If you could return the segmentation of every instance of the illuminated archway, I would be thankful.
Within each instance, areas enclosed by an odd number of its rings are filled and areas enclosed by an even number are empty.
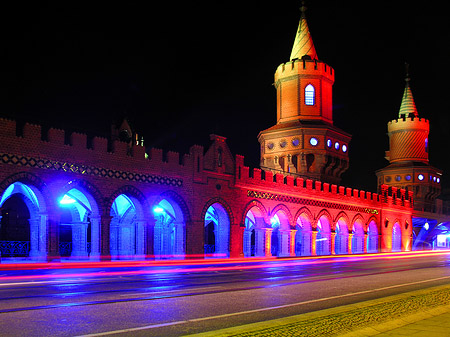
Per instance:
[[[210,205],[206,211],[204,222],[204,253],[209,256],[220,257],[228,257],[229,255],[230,222],[229,216],[226,210],[220,203],[217,202]]]
[[[139,242],[144,241],[144,228],[138,219],[143,219],[143,213],[142,208],[137,199],[129,195],[121,194],[117,196],[112,204],[110,212],[111,219],[110,226],[110,247],[111,257],[119,259],[134,258],[139,255],[141,258],[145,251],[139,251],[139,247],[143,247],[143,244],[139,245]]]
[[[154,254],[157,259],[172,258],[184,258],[185,254],[185,217],[179,204],[170,196],[166,196],[153,207],[153,212],[155,217],[154,238]]]
[[[378,251],[378,233],[376,221],[372,220],[369,223],[368,227],[367,248],[367,252],[370,253],[377,253]]]
[[[256,204],[248,209],[246,213],[244,222],[245,226],[243,238],[243,249],[245,257],[258,256],[265,256],[266,250],[265,244],[266,238],[266,233],[267,225],[264,219],[265,215],[265,211],[262,205],[256,202]]]
[[[61,257],[87,258],[88,256],[95,257],[99,257],[100,225],[100,217],[97,203],[93,197],[82,184],[73,183],[69,183],[67,192],[58,200],[61,207],[61,215],[59,227],[59,250]]]
[[[295,256],[310,256],[312,252],[311,250],[312,248],[311,241],[312,237],[311,218],[305,211],[297,217],[295,239]]]
[[[392,230],[392,252],[401,251],[401,244],[402,240],[401,239],[401,228],[399,223],[397,222],[396,222],[393,227]]]
[[[364,253],[364,231],[363,224],[361,219],[356,219],[353,224],[352,235],[352,242],[351,246],[353,255],[354,254],[359,254]]]
[[[340,218],[339,218],[336,224],[335,235],[335,254],[348,254],[348,228],[346,220],[342,217]]]
[[[331,245],[330,223],[328,217],[324,215],[319,217],[317,224],[317,231],[315,243],[316,249],[316,255],[330,255],[331,253],[330,249]]]
[[[270,218],[270,224],[272,229],[271,236],[271,256],[289,256],[291,249],[291,243],[290,216],[285,208],[281,206],[275,208]]]
[[[46,254],[47,234],[47,225],[46,206],[42,194],[35,186],[19,182],[14,182],[5,189],[0,199],[0,207],[2,211],[0,216],[1,220],[0,235],[0,248],[3,257],[32,257],[36,259],[44,258]]]

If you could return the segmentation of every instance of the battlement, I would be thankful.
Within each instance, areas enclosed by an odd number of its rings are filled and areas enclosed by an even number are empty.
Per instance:
[[[293,193],[314,195],[319,198],[333,201],[346,202],[364,204],[382,203],[390,205],[397,205],[409,208],[413,207],[412,191],[408,193],[403,189],[384,188],[380,194],[365,191],[309,179],[304,179],[299,177],[295,178],[289,175],[287,176],[278,173],[274,175],[272,171],[264,171],[255,167],[250,173],[250,168],[244,165],[244,156],[236,156],[236,183],[250,186],[256,189],[276,190],[280,193]]]
[[[150,165],[165,167],[169,166],[173,168],[180,166],[184,166],[193,157],[189,154],[182,156],[182,162],[180,162],[180,154],[177,152],[169,151],[165,153],[160,149],[152,148],[146,153],[145,147],[139,144],[130,144],[116,140],[111,142],[106,138],[95,136],[89,138],[87,134],[75,132],[66,135],[66,131],[60,129],[52,128],[45,130],[41,125],[26,123],[22,126],[18,125],[16,121],[4,118],[0,118],[0,143],[4,144],[5,148],[12,149],[18,154],[29,155],[35,157],[54,157],[65,156],[67,160],[100,162],[104,160],[112,162],[117,166],[124,165],[132,166],[130,160],[137,163],[141,161]]]
[[[422,130],[429,131],[429,120],[428,120],[424,118],[418,118],[413,116],[407,117],[405,115],[405,117],[393,120],[388,122],[388,132],[393,132],[401,130],[409,129],[410,130]]]
[[[325,77],[334,83],[334,72],[333,68],[329,66],[325,63],[321,61],[317,60],[303,59],[295,59],[295,60],[280,64],[277,69],[275,73],[275,82],[277,79],[297,75],[320,75]]]

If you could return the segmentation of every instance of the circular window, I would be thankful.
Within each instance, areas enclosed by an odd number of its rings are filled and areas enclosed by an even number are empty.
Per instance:
[[[435,175],[433,178],[434,183],[435,182],[437,181],[437,177]]]
[[[318,142],[317,138],[313,137],[311,137],[309,143],[313,146],[317,146]]]
[[[418,176],[418,180],[421,181],[425,180],[424,179],[424,175],[423,174],[419,174]]]
[[[440,179],[439,176],[436,180],[437,183],[440,183]]]
[[[401,176],[397,175],[395,178],[395,179],[398,183],[401,179]]]
[[[342,146],[342,150],[345,154],[347,151],[347,145],[343,144]]]
[[[332,147],[332,143],[331,139],[327,139],[327,147],[331,148]]]
[[[410,181],[411,179],[411,174],[410,176],[409,174],[405,176],[405,180]]]
[[[336,150],[339,150],[340,146],[339,142],[335,142],[334,147]]]
[[[274,147],[274,143],[269,143],[267,146],[269,150],[272,150]]]
[[[292,142],[293,147],[294,146],[298,146],[300,142],[299,139],[293,139]]]
[[[287,143],[287,142],[283,140],[283,141],[280,142],[280,147],[282,148],[286,147]]]
[[[388,182],[392,181],[391,180],[391,178],[392,177],[389,176],[385,177],[385,181]]]

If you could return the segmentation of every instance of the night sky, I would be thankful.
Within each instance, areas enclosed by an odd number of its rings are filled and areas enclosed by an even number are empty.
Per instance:
[[[135,130],[144,136],[146,146],[186,152],[192,144],[209,145],[209,134],[216,133],[225,136],[233,153],[244,155],[246,166],[259,167],[259,153],[258,132],[276,124],[276,92],[272,85],[274,72],[279,64],[288,61],[300,17],[300,1],[232,1],[215,1],[125,1],[119,2],[75,1],[20,3],[1,10],[0,116],[72,130],[84,131],[91,135],[107,135],[111,124],[127,116]],[[404,88],[404,62],[410,62],[411,85],[419,115],[431,120],[430,163],[444,170],[443,186],[450,187],[450,161],[447,147],[450,128],[447,80],[450,76],[450,23],[445,1],[415,2],[408,1],[382,2],[309,0],[307,4],[307,19],[319,58],[335,69],[336,79],[333,89],[334,124],[353,135],[350,145],[350,169],[344,174],[342,184],[371,191],[376,191],[375,170],[385,166],[384,151],[388,149],[387,122],[397,117]]]

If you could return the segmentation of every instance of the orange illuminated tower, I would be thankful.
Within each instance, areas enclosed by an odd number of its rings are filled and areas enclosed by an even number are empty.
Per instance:
[[[386,167],[376,172],[379,193],[383,184],[405,189],[413,192],[415,209],[421,211],[433,212],[436,197],[441,193],[441,179],[442,171],[430,165],[428,156],[429,148],[428,140],[429,132],[429,120],[419,117],[410,86],[410,79],[407,70],[406,83],[405,88],[399,112],[398,118],[388,122],[389,151],[386,151],[386,158],[390,164]]]
[[[277,124],[261,132],[258,137],[261,149],[261,168],[265,170],[338,184],[341,178],[341,174],[348,168],[348,153],[351,136],[333,125],[332,88],[334,81],[334,70],[318,58],[305,16],[305,5],[301,9],[301,16],[289,62],[281,64],[275,72],[275,86],[277,93]]]

